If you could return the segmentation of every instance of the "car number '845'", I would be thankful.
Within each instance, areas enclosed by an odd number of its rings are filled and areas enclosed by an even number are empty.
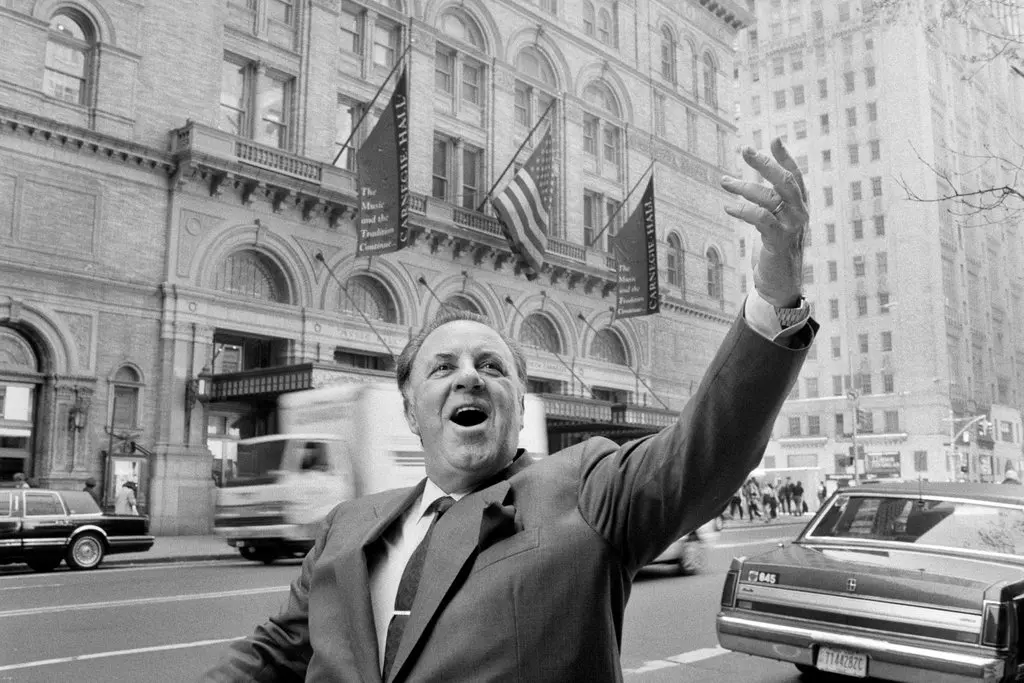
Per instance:
[[[748,573],[748,582],[763,583],[774,585],[778,583],[778,574],[774,572],[765,572],[754,570],[750,570]]]

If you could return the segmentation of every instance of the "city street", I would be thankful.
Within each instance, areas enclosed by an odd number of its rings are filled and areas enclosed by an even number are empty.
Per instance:
[[[219,657],[229,640],[248,634],[255,624],[277,610],[300,563],[296,560],[265,566],[241,561],[225,560],[126,566],[110,562],[98,571],[6,574],[0,580],[0,681],[51,682],[56,680],[95,681],[191,681]],[[723,577],[732,555],[755,553],[797,533],[799,525],[771,524],[727,527],[710,557],[709,573],[695,577],[678,577],[667,571],[646,571],[637,579],[626,615],[622,659],[626,680],[640,682],[669,681],[722,682],[740,680],[769,683],[800,680],[794,667],[725,652],[718,648],[713,626]]]

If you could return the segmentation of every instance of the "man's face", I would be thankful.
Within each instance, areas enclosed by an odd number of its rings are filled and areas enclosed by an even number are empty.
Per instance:
[[[454,321],[437,328],[425,340],[416,356],[405,392],[407,420],[412,431],[420,437],[424,449],[427,474],[443,491],[452,492],[468,488],[503,469],[514,457],[522,424],[524,400],[523,378],[518,377],[512,353],[499,335],[487,325],[471,321]]]

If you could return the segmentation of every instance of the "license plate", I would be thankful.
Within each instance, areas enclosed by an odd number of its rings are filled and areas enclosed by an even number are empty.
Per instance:
[[[867,676],[867,658],[865,654],[823,646],[819,648],[816,664],[817,668],[821,670],[850,676],[863,678]]]

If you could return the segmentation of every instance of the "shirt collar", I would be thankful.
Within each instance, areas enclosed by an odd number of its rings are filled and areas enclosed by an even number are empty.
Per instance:
[[[423,517],[427,509],[434,501],[445,496],[449,496],[457,501],[469,493],[471,489],[450,493],[446,493],[431,480],[428,477],[425,481],[425,486],[417,505],[415,520],[418,521]]]

